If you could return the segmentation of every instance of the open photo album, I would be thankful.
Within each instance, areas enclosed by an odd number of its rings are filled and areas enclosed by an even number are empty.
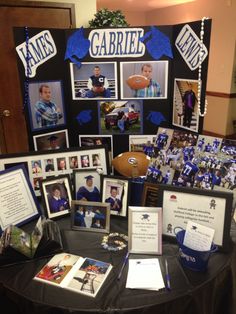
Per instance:
[[[66,289],[89,296],[95,297],[109,274],[113,266],[109,263],[104,262],[89,258],[83,258],[83,257],[67,253],[56,254],[35,276],[34,279],[45,283],[50,284]]]

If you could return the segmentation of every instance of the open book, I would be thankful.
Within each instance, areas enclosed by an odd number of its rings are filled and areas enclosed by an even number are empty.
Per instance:
[[[80,256],[74,255],[67,253],[62,253],[54,256],[40,271],[34,278],[36,280],[63,288],[71,290],[89,296],[95,297],[102,286],[106,278],[111,270],[113,266],[109,263],[104,262],[89,258],[84,258]]]

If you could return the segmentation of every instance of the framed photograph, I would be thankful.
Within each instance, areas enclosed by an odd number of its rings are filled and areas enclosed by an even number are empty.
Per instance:
[[[132,62],[120,62],[121,90],[121,99],[143,98],[144,99],[167,99],[168,81],[168,61],[134,61]]]
[[[70,175],[62,175],[57,177],[49,178],[45,179],[40,182],[41,193],[45,207],[45,216],[50,219],[57,218],[68,214],[71,208],[72,194],[70,180]]]
[[[69,147],[68,134],[68,133],[67,129],[59,131],[42,134],[33,136],[34,143],[34,147],[35,151],[48,150],[64,149]]]
[[[162,208],[158,207],[143,207],[129,206],[129,213],[128,222],[129,220],[128,229],[128,238],[129,236],[128,245],[128,249],[130,253],[149,254],[162,255]]]
[[[40,81],[36,82],[29,82],[29,100],[30,98],[29,107],[29,117],[32,131],[50,129],[65,125],[66,121],[64,106],[63,94],[62,83],[61,81]]]
[[[162,204],[163,210],[163,235],[175,238],[176,230],[179,228],[186,229],[187,222],[190,220],[215,230],[213,242],[222,250],[227,250],[230,243],[230,231],[232,214],[233,200],[233,193],[230,193],[211,190],[204,190],[164,185],[166,186],[160,185],[159,188],[158,205]]]
[[[40,192],[39,183],[40,181],[49,177],[67,174],[72,175],[74,170],[78,169],[96,170],[106,175],[110,174],[108,160],[108,155],[107,146],[101,146],[97,147],[75,148],[70,148],[62,150],[54,150],[31,152],[16,154],[12,154],[0,155],[0,171],[10,168],[17,165],[24,165],[29,176],[30,181],[34,189],[36,196],[41,196]],[[88,163],[87,164],[82,162],[84,156],[86,156]],[[96,155],[99,155],[99,166],[96,165],[97,158]]]
[[[109,233],[110,227],[110,206],[108,203],[98,202],[90,202],[73,200],[71,208],[71,228],[74,230],[92,231],[95,232]]]
[[[113,99],[118,99],[117,90],[117,66],[116,62],[82,62],[82,65],[79,69],[76,64],[70,63],[70,67],[72,90],[72,96],[74,100],[82,100]]]
[[[153,207],[157,206],[158,200],[158,193],[159,185],[154,183],[144,182],[144,185],[142,195],[141,205],[145,207]]]
[[[128,204],[129,196],[129,180],[124,177],[108,176],[101,176],[102,186],[102,202],[105,202],[110,204],[110,211],[111,215],[115,215],[119,216],[126,217],[127,213]]]
[[[100,133],[103,134],[141,134],[143,127],[143,101],[135,99],[134,100],[124,101],[116,101],[108,102],[100,101],[98,106],[100,121]]]
[[[0,215],[0,233],[5,229],[12,224],[12,225],[19,226],[25,224],[30,221],[36,219],[40,214],[40,207],[29,180],[28,175],[23,165],[19,165],[11,168],[4,171],[0,171],[0,202],[1,206]]]
[[[82,147],[90,147],[104,145],[102,146],[106,145],[108,149],[109,163],[110,170],[111,168],[112,170],[112,166],[111,162],[113,158],[113,139],[112,135],[79,135],[79,146]],[[97,154],[95,154],[93,160],[93,165],[99,166],[100,162],[100,156]]]
[[[189,80],[176,78],[174,82],[174,92],[173,103],[172,124],[174,125],[191,131],[198,132],[199,126],[199,116],[197,103],[198,85],[198,80]]]
[[[99,171],[95,170],[83,170],[79,169],[81,170],[74,170],[73,173],[74,180],[75,200],[89,201],[98,202],[102,201],[101,200],[101,180]]]

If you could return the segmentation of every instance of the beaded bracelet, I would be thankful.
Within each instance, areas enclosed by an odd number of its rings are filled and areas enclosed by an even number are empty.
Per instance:
[[[123,249],[127,246],[128,242],[128,236],[118,233],[111,233],[108,235],[104,236],[101,244],[103,248],[109,251],[118,251]]]

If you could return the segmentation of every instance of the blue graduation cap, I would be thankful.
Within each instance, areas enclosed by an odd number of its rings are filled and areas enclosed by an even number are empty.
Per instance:
[[[161,112],[149,111],[149,113],[146,118],[146,120],[147,120],[154,124],[155,125],[160,125],[163,121],[167,121],[166,120],[164,116]]]
[[[90,44],[90,40],[84,37],[84,31],[82,26],[81,28],[73,33],[69,38],[67,42],[67,46],[64,60],[69,59],[74,63],[80,68],[82,63],[78,60],[85,57],[89,50]]]
[[[53,141],[57,139],[58,139],[58,137],[54,135],[51,135],[48,139],[49,141]]]
[[[90,175],[83,177],[87,180],[94,178],[94,176]]]
[[[169,37],[164,34],[155,27],[151,25],[151,30],[148,32],[142,37],[140,39],[141,42],[144,42],[145,39],[149,39],[146,42],[146,46],[149,53],[152,57],[153,59],[157,60],[161,58],[163,56],[167,56],[173,59],[173,55],[170,42]]]

